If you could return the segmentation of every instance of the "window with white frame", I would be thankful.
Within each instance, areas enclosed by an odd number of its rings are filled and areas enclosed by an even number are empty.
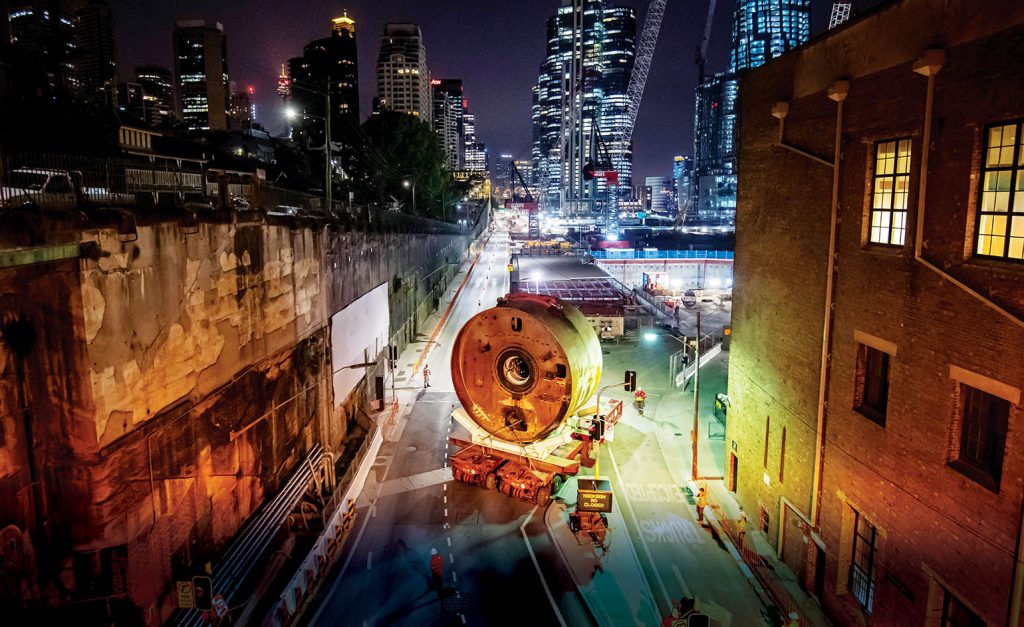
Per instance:
[[[882,141],[875,144],[875,160],[873,178],[869,239],[871,243],[887,245],[902,246],[905,241],[909,187],[910,183],[911,139],[907,138]]]
[[[1021,121],[990,126],[986,130],[982,164],[981,184],[974,251],[976,255],[1017,260],[1024,260],[1024,154]]]
[[[877,532],[875,526],[870,523],[861,513],[854,510],[855,518],[849,577],[849,591],[866,612],[870,613],[873,607],[874,585],[874,563]]]

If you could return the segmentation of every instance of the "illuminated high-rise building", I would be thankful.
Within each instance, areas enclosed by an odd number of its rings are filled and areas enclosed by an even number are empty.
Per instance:
[[[730,67],[733,73],[757,67],[795,47],[807,42],[810,37],[810,0],[735,0],[733,11],[732,40]]]
[[[141,86],[144,106],[144,119],[153,126],[159,127],[169,125],[174,118],[174,81],[172,72],[164,67],[149,65],[135,68],[135,83]]]
[[[414,24],[389,23],[385,25],[377,66],[377,96],[374,102],[375,110],[388,110],[406,113],[418,117],[425,122],[430,123],[432,114],[432,105],[430,77],[420,28]]]
[[[226,36],[220,23],[198,20],[178,20],[173,35],[173,44],[177,87],[176,110],[188,128],[194,130],[225,130],[227,126],[227,113],[229,102],[229,82],[226,56]]]
[[[635,54],[636,18],[633,9],[624,7],[606,7],[604,0],[566,0],[547,24],[547,55],[540,68],[532,114],[533,143],[531,151],[535,179],[542,188],[538,191],[548,206],[561,206],[563,200],[570,204],[600,199],[607,200],[605,180],[585,181],[582,174],[583,166],[590,160],[598,166],[605,156],[594,140],[599,133],[613,164],[620,170],[619,188],[623,197],[628,196],[632,178],[632,156],[630,146],[622,142],[626,124],[626,96]],[[574,47],[580,51],[578,55],[573,54]]]
[[[79,93],[88,100],[100,103],[112,103],[116,73],[115,48],[112,11],[106,0],[89,0],[80,6],[73,19],[75,52],[74,61]]]
[[[810,37],[810,0],[734,0],[730,62],[730,71],[705,78],[696,90],[695,123],[694,201],[696,210],[690,214],[693,221],[729,224],[734,223],[737,185],[735,167],[736,104],[738,95],[738,74],[761,65],[793,48],[806,42]]]
[[[346,14],[331,20],[332,32],[329,37],[312,41],[304,47],[302,56],[290,59],[288,76],[283,71],[278,83],[278,93],[287,98],[289,108],[294,114],[292,125],[292,137],[301,145],[324,146],[326,94],[330,88],[332,116],[332,142],[342,142],[350,122],[358,125],[359,115],[358,63],[354,20]]]
[[[60,4],[49,0],[13,0],[1,8],[9,8],[9,27],[11,42],[15,47],[30,54],[44,74],[49,88],[62,91],[76,91],[78,86],[75,68],[75,47],[73,39],[73,20]]]
[[[278,78],[277,89],[277,94],[284,100],[288,100],[292,92],[291,81],[291,77],[288,71],[286,64],[282,64],[280,74]]]
[[[461,79],[431,79],[433,109],[432,116],[434,129],[440,140],[445,152],[446,162],[449,172],[463,169],[465,165],[465,142],[463,124],[464,109],[463,104],[463,87]]]

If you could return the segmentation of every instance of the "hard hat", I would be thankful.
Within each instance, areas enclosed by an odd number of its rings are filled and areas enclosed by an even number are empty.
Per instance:
[[[431,548],[431,556],[439,554],[436,548]]]

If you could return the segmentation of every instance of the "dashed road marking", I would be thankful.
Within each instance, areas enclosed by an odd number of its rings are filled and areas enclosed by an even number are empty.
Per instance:
[[[454,562],[454,558],[453,553],[449,553],[450,563],[451,564],[455,563]]]
[[[371,570],[372,560],[372,551],[367,553],[367,564],[366,566],[367,570]]]
[[[451,546],[452,545],[450,536],[449,536],[445,539],[447,539],[447,544],[450,549]]]
[[[447,517],[448,517],[448,510],[446,507],[444,510],[444,516]]]

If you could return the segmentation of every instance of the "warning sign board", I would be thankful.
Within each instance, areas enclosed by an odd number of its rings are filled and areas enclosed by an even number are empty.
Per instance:
[[[193,585],[191,581],[176,581],[179,608],[186,609],[191,609],[195,607]]]
[[[608,513],[612,512],[613,497],[610,482],[606,480],[579,479],[578,482],[576,510],[580,512],[593,512]]]

